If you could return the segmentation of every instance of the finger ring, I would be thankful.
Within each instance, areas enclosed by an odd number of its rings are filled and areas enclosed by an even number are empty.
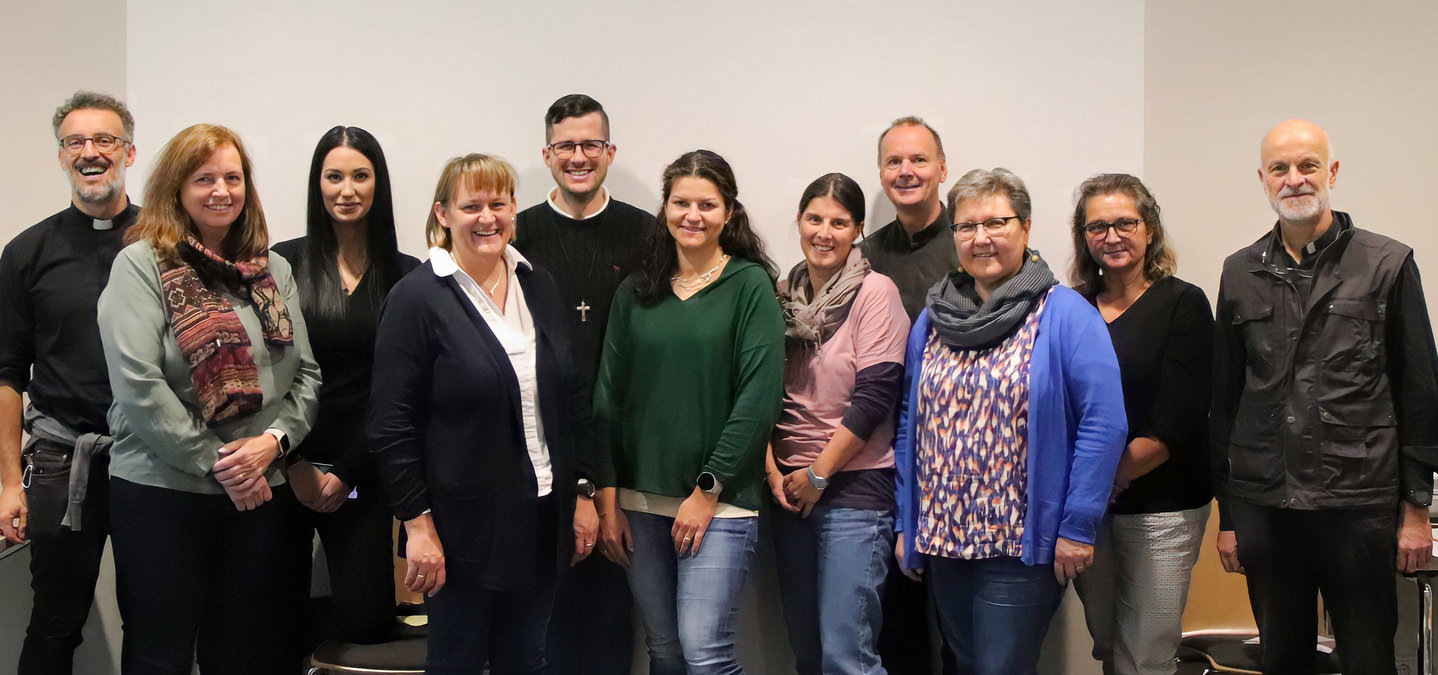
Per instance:
[[[692,540],[694,538],[691,536],[686,536],[683,541],[688,542]]]
[[[417,576],[417,579],[423,579],[427,576],[423,574],[419,574],[415,576]]]
[[[589,548],[593,547],[594,544],[591,542],[587,542],[589,543],[585,543],[585,548]]]

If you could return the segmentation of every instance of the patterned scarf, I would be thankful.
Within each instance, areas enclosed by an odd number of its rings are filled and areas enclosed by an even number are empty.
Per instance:
[[[817,347],[830,339],[846,319],[864,279],[870,270],[870,264],[858,248],[853,248],[841,269],[811,298],[809,267],[806,262],[801,262],[792,269],[779,291],[779,300],[784,312],[786,324],[786,337],[793,341]]]
[[[160,262],[161,282],[170,326],[190,370],[193,385],[202,407],[201,414],[207,425],[212,427],[261,410],[263,397],[248,335],[230,302],[213,288],[219,288],[238,298],[247,299],[256,306],[266,344],[280,346],[293,345],[293,328],[289,314],[268,267],[267,253],[239,263],[229,262],[206,248],[195,237],[189,237],[175,247],[181,260]]]
[[[956,349],[974,349],[992,346],[1005,338],[1020,326],[1042,295],[1058,283],[1047,264],[1034,249],[1026,249],[1024,261],[1020,270],[991,293],[986,302],[978,297],[973,277],[962,270],[955,270],[929,290],[926,302],[935,331],[944,343]]]

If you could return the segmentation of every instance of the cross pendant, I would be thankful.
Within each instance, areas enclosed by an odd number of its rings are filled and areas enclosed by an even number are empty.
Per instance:
[[[587,322],[587,313],[591,308],[583,298],[580,304],[574,308],[581,313],[581,323]]]

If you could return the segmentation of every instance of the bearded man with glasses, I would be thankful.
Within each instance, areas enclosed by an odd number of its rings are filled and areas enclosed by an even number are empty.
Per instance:
[[[11,239],[0,256],[0,371],[0,531],[12,542],[30,541],[33,607],[18,666],[19,675],[71,673],[74,651],[90,609],[109,525],[109,431],[107,415],[112,396],[97,324],[97,303],[126,232],[140,210],[125,195],[126,169],[134,162],[133,119],[125,104],[104,94],[79,91],[56,110],[52,122],[58,143],[57,158],[72,187],[72,205]],[[22,428],[31,435],[22,452]],[[29,405],[21,407],[24,393],[29,393]]]

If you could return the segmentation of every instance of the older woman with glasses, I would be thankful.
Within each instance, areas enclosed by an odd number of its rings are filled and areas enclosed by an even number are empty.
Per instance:
[[[1119,359],[1129,432],[1115,480],[1114,498],[1098,531],[1094,563],[1077,584],[1094,644],[1094,655],[1109,673],[1157,675],[1173,673],[1191,570],[1197,559],[1212,496],[1205,455],[1214,320],[1204,291],[1173,276],[1176,260],[1167,245],[1158,203],[1139,179],[1125,174],[1103,174],[1087,180],[1078,188],[1072,226],[1075,255],[1071,275],[1079,293],[1101,312]]]
[[[927,305],[910,334],[895,450],[898,513],[896,555],[904,572],[916,576],[927,567],[943,633],[961,672],[981,674],[1035,674],[1039,649],[1065,585],[1091,563],[1097,527],[1104,514],[1126,432],[1117,360],[1100,316],[1080,295],[1059,285],[1046,263],[1029,244],[1031,202],[1024,183],[1012,172],[1002,169],[970,171],[951,188],[948,197],[960,267],[929,291]]]

